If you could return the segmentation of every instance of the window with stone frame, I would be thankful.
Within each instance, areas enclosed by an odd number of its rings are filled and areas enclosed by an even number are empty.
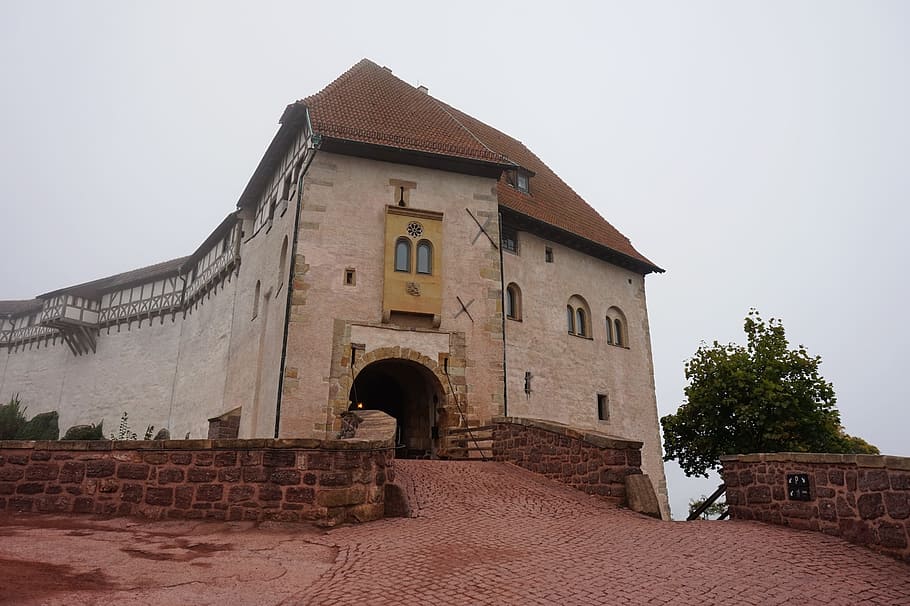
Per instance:
[[[628,324],[622,310],[615,306],[611,306],[607,311],[606,319],[607,343],[618,347],[629,348],[628,328]]]
[[[505,225],[503,225],[501,229],[501,241],[503,250],[505,250],[517,254],[519,251],[519,247],[518,232],[512,227]]]
[[[404,272],[409,273],[411,270],[411,243],[409,239],[404,237],[402,237],[397,240],[395,247],[394,264],[394,270],[397,272]]]
[[[433,251],[432,244],[427,240],[421,240],[417,245],[416,249],[417,265],[416,272],[420,274],[432,275],[433,271]]]
[[[584,298],[577,294],[570,297],[566,307],[568,333],[577,336],[590,339],[592,335],[590,323],[590,313],[588,304]]]
[[[506,317],[509,319],[519,321],[522,319],[522,314],[521,289],[514,283],[510,283],[506,290]]]
[[[597,393],[597,413],[599,421],[608,421],[610,417],[609,404],[609,400],[607,394]]]

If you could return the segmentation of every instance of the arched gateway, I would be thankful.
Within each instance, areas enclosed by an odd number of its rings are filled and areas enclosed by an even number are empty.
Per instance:
[[[446,392],[436,374],[424,365],[410,359],[388,358],[369,363],[357,373],[350,390],[349,398],[352,408],[382,410],[397,420],[399,431],[397,456],[412,458],[435,457],[439,448],[439,426],[444,423]]]
[[[368,355],[363,366],[356,373],[348,395],[351,409],[358,408],[383,411],[398,420],[398,449],[397,456],[413,458],[435,457],[440,447],[439,437],[452,420],[446,409],[450,396],[443,385],[444,375],[440,376],[436,364],[422,356],[397,357],[392,357],[370,360],[375,355]]]

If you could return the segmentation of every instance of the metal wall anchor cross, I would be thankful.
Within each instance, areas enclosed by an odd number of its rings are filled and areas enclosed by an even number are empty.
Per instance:
[[[463,313],[467,314],[467,316],[471,319],[472,323],[474,322],[473,318],[468,310],[469,307],[474,303],[474,299],[470,300],[467,304],[464,303],[460,297],[461,296],[455,296],[461,306],[461,310],[453,316],[456,318]]]
[[[487,218],[484,224],[481,224],[472,212],[466,207],[466,211],[471,217],[480,229],[472,241],[472,246],[482,234],[486,236],[495,249],[499,249],[495,241],[486,229],[490,226],[490,224],[492,217]]]

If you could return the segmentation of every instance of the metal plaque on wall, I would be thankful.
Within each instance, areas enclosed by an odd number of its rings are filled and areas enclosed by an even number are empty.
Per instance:
[[[788,500],[808,501],[811,500],[809,480],[808,474],[804,473],[796,473],[792,474],[787,474],[787,480]]]

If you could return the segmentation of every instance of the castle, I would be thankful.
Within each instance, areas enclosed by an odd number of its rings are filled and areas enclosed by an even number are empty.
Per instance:
[[[642,441],[643,471],[651,477],[664,510],[667,506],[645,295],[645,275],[661,271],[520,142],[395,77],[390,70],[364,59],[316,94],[287,106],[277,132],[232,211],[190,256],[43,294],[32,300],[0,302],[0,395],[18,394],[35,412],[57,409],[61,427],[104,420],[106,429],[115,427],[123,411],[137,424],[168,428],[172,437],[321,437],[341,429],[340,414],[352,407],[379,408],[397,418],[403,456],[464,456],[484,450],[482,430],[496,416],[540,418]]]

